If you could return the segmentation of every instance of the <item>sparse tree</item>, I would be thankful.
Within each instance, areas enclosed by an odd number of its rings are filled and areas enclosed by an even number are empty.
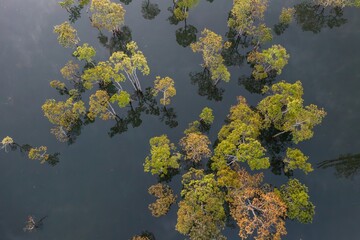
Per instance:
[[[158,199],[153,203],[149,204],[149,209],[151,212],[153,216],[158,217],[165,215],[166,215],[169,210],[171,206],[176,200],[176,196],[174,195],[172,190],[169,186],[164,184],[158,183],[159,184],[152,185],[148,190],[149,194],[153,195]]]
[[[98,115],[101,119],[105,120],[114,119],[117,117],[116,113],[114,109],[111,105],[110,102],[110,98],[107,92],[103,90],[99,90],[90,96],[89,105],[90,105],[88,114],[87,115],[89,119],[94,120]]]
[[[77,37],[77,33],[76,29],[71,26],[69,22],[65,22],[63,23],[55,26],[54,29],[54,33],[58,34],[58,40],[59,44],[66,48],[73,48],[78,44],[80,40],[78,36]]]
[[[230,79],[230,74],[227,68],[224,64],[224,60],[221,54],[222,49],[225,47],[221,36],[205,28],[201,33],[203,37],[200,37],[198,41],[190,45],[193,52],[201,52],[203,57],[204,62],[202,66],[208,69],[210,72],[213,83],[215,85],[221,80],[228,82]]]
[[[87,62],[92,62],[92,58],[96,55],[96,52],[94,48],[88,44],[86,43],[85,42],[82,46],[78,46],[74,52],[73,55],[78,58],[77,59],[81,61],[84,60]]]
[[[125,10],[120,4],[112,2],[109,0],[92,0],[90,9],[92,13],[91,19],[92,21],[92,25],[97,28],[100,29],[105,29],[111,32],[114,31],[118,31],[123,24],[124,22]]]
[[[190,160],[196,163],[201,161],[201,159],[210,157],[211,155],[211,151],[209,147],[210,143],[211,143],[208,137],[205,135],[199,132],[195,132],[193,133],[189,133],[184,137],[180,140],[180,145],[185,153],[184,159],[189,160]]]
[[[161,92],[163,93],[163,97],[160,99],[160,103],[165,106],[169,104],[170,104],[170,98],[176,95],[176,90],[174,86],[174,81],[172,78],[168,77],[162,78],[159,76],[157,76],[155,81],[154,84],[153,95],[156,96]]]

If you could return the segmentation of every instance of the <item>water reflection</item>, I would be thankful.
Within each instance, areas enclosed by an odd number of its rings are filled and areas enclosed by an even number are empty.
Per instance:
[[[327,160],[321,162],[316,166],[319,168],[324,169],[331,168],[335,168],[335,175],[338,177],[353,179],[360,171],[360,153],[356,154],[352,154],[340,155],[337,159]]]
[[[106,48],[109,50],[109,55],[111,56],[114,52],[118,51],[122,51],[128,54],[126,47],[127,44],[132,41],[132,33],[131,29],[127,26],[122,26],[119,32],[114,32],[111,36],[110,38],[102,33],[103,32],[99,31],[98,39],[101,44]]]
[[[119,1],[125,4],[125,5],[129,5],[132,1],[133,0],[121,0]]]
[[[180,28],[176,30],[176,40],[179,45],[183,47],[186,47],[190,45],[191,43],[196,42],[196,35],[198,31],[196,27],[192,25],[187,24],[186,21],[184,21],[185,23],[184,27],[180,27]]]
[[[152,3],[150,3],[150,0],[144,0],[142,3],[141,8],[141,12],[144,19],[151,20],[155,18],[160,12],[160,10],[158,4]]]
[[[210,100],[221,101],[223,97],[224,89],[219,87],[218,86],[213,84],[213,80],[211,78],[210,71],[206,68],[204,68],[203,71],[199,72],[192,72],[189,74],[191,81],[192,84],[198,86],[198,94],[201,96],[206,96],[208,100]]]
[[[314,33],[318,33],[324,28],[328,27],[330,28],[339,27],[347,22],[347,19],[343,18],[343,9],[339,7],[330,8],[326,8],[320,5],[308,2],[304,2],[294,6],[295,10],[295,17],[296,21],[301,27],[303,31],[310,31]]]

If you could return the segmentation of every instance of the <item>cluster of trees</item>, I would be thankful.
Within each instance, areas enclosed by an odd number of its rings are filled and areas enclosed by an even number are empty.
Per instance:
[[[5,137],[4,137],[0,143],[1,145],[0,150],[4,150],[6,152],[19,150],[21,153],[25,153],[29,159],[34,160],[38,160],[41,164],[46,163],[47,163],[53,166],[57,164],[59,161],[59,153],[49,154],[47,151],[47,147],[45,146],[34,147],[28,144],[20,144],[14,141],[12,137],[7,136]]]
[[[170,99],[176,95],[176,90],[174,86],[174,80],[168,76],[164,77],[156,76],[153,88],[142,89],[139,73],[145,76],[149,75],[150,71],[145,55],[139,50],[136,42],[131,40],[131,31],[128,27],[123,26],[125,11],[121,4],[115,3],[108,0],[94,0],[80,3],[85,5],[90,3],[91,14],[90,18],[92,26],[99,29],[99,39],[102,44],[110,49],[111,56],[105,61],[95,61],[96,55],[95,48],[86,43],[79,45],[80,41],[76,30],[68,21],[54,27],[54,31],[58,36],[58,41],[63,47],[75,49],[72,54],[75,59],[68,61],[60,71],[67,83],[57,80],[51,81],[50,85],[62,94],[69,97],[63,101],[58,101],[54,99],[48,99],[42,107],[44,114],[54,126],[51,131],[60,141],[71,141],[80,131],[82,125],[92,122],[97,118],[104,120],[114,119],[117,123],[108,134],[112,135],[126,130],[129,123],[135,127],[141,125],[140,112],[158,115],[170,126],[177,126],[176,115],[172,108],[165,108],[171,103]],[[96,86],[95,91],[90,95],[88,103],[82,99],[82,92],[93,90]],[[59,4],[66,9],[70,10],[75,1],[66,1]],[[130,108],[126,116],[121,116],[117,108]],[[112,33],[111,41],[100,31],[104,29]],[[160,95],[160,104],[164,106],[163,108],[158,107],[155,98]],[[130,84],[133,90],[127,88]],[[68,87],[69,83],[73,86]]]
[[[167,184],[160,183],[150,186],[147,192],[157,198],[148,207],[154,217],[164,216],[178,199],[178,206],[176,230],[192,239],[226,239],[221,232],[231,219],[239,226],[239,235],[241,239],[253,236],[257,239],[279,239],[286,234],[285,220],[290,219],[305,223],[312,222],[315,207],[309,199],[307,187],[294,177],[279,187],[263,182],[263,173],[251,173],[255,170],[265,170],[275,166],[290,177],[295,170],[302,170],[305,174],[314,171],[306,155],[294,145],[313,137],[313,128],[320,123],[326,114],[324,110],[312,104],[304,106],[302,86],[300,80],[292,84],[282,81],[270,86],[260,85],[261,93],[266,96],[255,106],[249,106],[244,97],[238,97],[238,103],[232,107],[225,123],[221,128],[213,145],[207,134],[214,120],[212,109],[205,107],[196,121],[190,123],[177,145],[164,134],[150,139],[150,152],[144,162],[144,171],[158,176],[159,181],[171,181],[172,176],[182,172],[182,188],[179,199]],[[42,107],[44,114],[54,126],[51,131],[60,141],[68,141],[80,131],[81,126],[97,119],[117,121],[109,135],[126,131],[128,123],[139,127],[141,111],[159,116],[162,111],[166,123],[171,126],[177,126],[176,115],[171,108],[166,108],[176,94],[175,83],[171,77],[156,76],[153,88],[142,89],[141,79],[150,73],[147,59],[132,39],[130,27],[124,26],[125,10],[121,4],[106,0],[65,0],[59,3],[70,15],[68,21],[54,27],[60,46],[73,49],[72,58],[60,71],[65,81],[53,80],[49,85],[67,98],[62,101],[47,99]],[[207,97],[221,100],[222,90],[215,87],[221,80],[228,82],[231,76],[227,67],[239,64],[246,60],[253,69],[250,79],[255,83],[279,76],[290,58],[284,47],[278,44],[262,50],[263,44],[272,40],[272,30],[264,23],[264,15],[268,5],[268,0],[234,0],[227,23],[229,28],[226,42],[221,36],[206,28],[201,33],[201,37],[196,41],[197,28],[186,23],[190,10],[198,4],[199,0],[179,0],[169,9],[173,14],[168,20],[175,25],[184,20],[185,26],[176,31],[176,37],[179,44],[184,47],[190,46],[193,52],[201,52],[203,59],[203,72],[191,74],[192,81],[202,85]],[[80,17],[81,10],[89,4],[89,18],[92,26],[99,30],[99,40],[110,52],[109,58],[103,61],[97,61],[95,48],[86,43],[80,44],[80,38],[72,24]],[[56,165],[58,154],[48,154],[46,146],[34,147],[16,144],[9,136],[1,141],[4,151],[19,149],[27,153],[29,158]],[[274,32],[280,34],[287,28],[295,15],[298,22],[304,21],[298,4],[293,8],[283,8]],[[142,14],[145,19],[154,19],[160,12],[158,5],[146,0],[142,3]],[[276,158],[272,156],[272,147],[263,140],[269,136],[280,141],[284,138],[290,146],[278,152]],[[332,6],[336,9],[346,6],[359,6],[357,2],[338,0],[324,1],[318,0],[316,6]],[[144,232],[131,239],[145,240],[155,239],[152,233]],[[91,90],[89,101],[83,101],[82,93]],[[119,109],[130,108],[126,117],[121,116]],[[239,54],[240,44],[249,50],[246,54]],[[155,99],[158,95],[163,109],[159,108]],[[110,32],[111,37],[104,35],[103,30]],[[132,0],[123,0],[126,5]]]
[[[225,123],[220,130],[212,150],[210,140],[206,134],[214,119],[211,109],[205,108],[199,116],[200,120],[192,122],[184,132],[185,136],[179,140],[179,149],[164,135],[150,139],[151,151],[145,161],[144,170],[158,176],[161,181],[165,176],[183,170],[181,199],[178,203],[178,215],[176,230],[192,239],[227,239],[221,233],[227,222],[232,218],[240,228],[239,236],[244,239],[254,235],[258,239],[279,239],[286,234],[285,220],[290,219],[305,223],[311,222],[314,214],[314,206],[309,199],[307,187],[295,178],[290,178],[287,183],[277,187],[263,182],[263,173],[252,174],[246,169],[255,170],[264,170],[270,168],[271,164],[270,157],[267,153],[267,146],[263,145],[261,136],[271,130],[273,138],[279,138],[285,134],[289,136],[293,145],[310,138],[313,134],[313,128],[320,123],[325,115],[325,111],[314,105],[304,106],[302,97],[303,89],[299,81],[293,84],[287,83],[283,81],[274,85],[270,88],[264,90],[268,95],[261,100],[256,107],[249,106],[243,97],[238,97],[238,103],[230,108],[230,112]],[[284,173],[298,169],[306,174],[314,170],[306,157],[299,148],[289,147],[282,154],[283,158],[277,160],[281,162]],[[173,201],[165,200],[163,212],[167,212]],[[154,216],[161,216],[155,212],[150,208]],[[166,187],[166,192],[172,192]],[[151,188],[159,186],[154,184]],[[171,200],[176,198],[171,196]]]

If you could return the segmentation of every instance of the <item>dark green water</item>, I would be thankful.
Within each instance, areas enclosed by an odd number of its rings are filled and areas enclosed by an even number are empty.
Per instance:
[[[221,102],[210,101],[197,94],[197,87],[190,83],[189,72],[200,71],[201,56],[177,44],[174,32],[184,24],[173,26],[166,19],[171,15],[167,10],[171,2],[151,1],[160,5],[161,13],[153,20],[145,20],[141,14],[141,2],[135,0],[125,7],[127,11],[125,21],[132,31],[132,36],[148,59],[151,75],[142,79],[143,86],[151,86],[156,75],[171,76],[175,81],[178,95],[172,100],[180,126],[170,129],[156,117],[144,115],[142,125],[112,138],[107,133],[112,124],[101,120],[85,127],[75,144],[69,146],[58,142],[49,131],[51,125],[43,115],[40,107],[47,98],[62,99],[49,85],[50,80],[61,78],[59,70],[70,58],[71,50],[65,50],[57,44],[56,36],[52,32],[53,26],[67,19],[66,13],[52,0],[0,0],[0,138],[10,135],[17,142],[48,146],[50,151],[61,153],[60,163],[54,167],[29,160],[17,152],[0,153],[0,240],[29,239],[70,240],[128,239],[144,230],[152,231],[158,239],[185,239],[173,229],[176,223],[176,208],[172,208],[167,216],[157,219],[153,218],[147,208],[152,199],[147,192],[147,188],[156,182],[156,178],[144,173],[142,164],[149,150],[148,141],[151,137],[165,133],[174,141],[181,137],[183,129],[196,118],[203,107],[208,106],[213,107],[216,121],[209,135],[214,139],[231,105],[235,103],[238,95],[245,96],[250,104],[256,104],[260,96],[251,94],[236,82],[239,76],[250,73],[247,66],[231,68],[232,77],[229,84],[221,83],[225,93]],[[289,82],[302,81],[305,94],[305,104],[314,103],[329,112],[322,125],[316,127],[314,138],[299,145],[313,165],[324,160],[337,158],[341,154],[360,152],[360,124],[360,99],[358,93],[360,86],[360,28],[359,10],[345,8],[343,17],[347,19],[347,23],[337,28],[323,28],[320,33],[304,32],[299,25],[293,22],[283,35],[274,38],[270,44],[282,44],[290,54],[290,61],[279,78]],[[288,221],[286,239],[360,239],[360,201],[360,178],[355,176],[352,180],[335,177],[333,169],[317,169],[308,176],[296,171],[295,176],[309,187],[311,199],[316,206],[316,214],[312,224],[304,225]],[[224,36],[227,30],[227,15],[233,1],[216,0],[212,3],[203,0],[190,14],[188,22],[200,31],[206,27]],[[85,14],[75,25],[81,40],[94,46],[98,51],[97,60],[108,58],[109,52],[98,43],[96,30],[90,27]],[[25,234],[22,229],[28,215],[39,217],[48,215],[43,230]],[[282,1],[272,1],[267,12],[267,24],[275,24],[282,5]],[[270,172],[266,174],[266,181],[279,182],[284,180],[284,176],[274,176]],[[225,230],[229,239],[236,239],[237,230]],[[178,190],[179,176],[176,176],[171,185]]]

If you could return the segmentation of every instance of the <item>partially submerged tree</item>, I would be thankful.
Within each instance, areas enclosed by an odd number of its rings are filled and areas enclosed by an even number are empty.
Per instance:
[[[150,155],[146,157],[144,165],[144,171],[149,172],[153,175],[158,175],[162,177],[166,176],[171,169],[178,169],[180,166],[178,162],[181,156],[176,150],[176,148],[174,144],[170,142],[170,141],[166,135],[161,135],[161,136],[150,138],[150,144],[151,148],[150,151]]]
[[[82,46],[78,46],[74,52],[73,54],[77,59],[81,61],[84,60],[87,62],[92,62],[93,58],[96,54],[96,52],[94,48],[88,44],[86,43],[85,42]]]
[[[58,40],[59,44],[66,48],[73,48],[78,44],[80,40],[78,36],[77,37],[77,33],[76,29],[71,26],[69,22],[65,22],[61,24],[54,26],[54,34],[55,32],[58,36]]]
[[[222,127],[218,134],[219,143],[214,150],[214,155],[212,159],[213,163],[212,169],[220,169],[227,165],[231,165],[237,162],[247,162],[251,169],[267,169],[270,165],[269,158],[265,156],[266,149],[261,144],[258,139],[262,125],[262,120],[259,114],[251,109],[247,104],[245,99],[239,96],[237,105],[231,107],[228,119],[229,123]]]
[[[205,28],[202,32],[202,37],[200,37],[198,41],[190,45],[193,52],[201,52],[203,57],[204,62],[202,66],[208,69],[210,72],[213,83],[215,85],[221,80],[228,82],[230,79],[230,74],[227,68],[224,64],[224,60],[221,54],[222,49],[227,47],[227,45],[223,43],[222,37],[219,35]]]
[[[126,45],[127,51],[128,49],[129,55],[122,51],[114,52],[109,59],[110,63],[113,65],[113,69],[121,76],[121,79],[125,79],[125,75],[127,80],[129,80],[136,91],[141,91],[141,85],[137,75],[137,69],[144,75],[148,75],[150,72],[147,62],[146,58],[142,52],[138,48],[136,42],[132,41]]]
[[[209,147],[210,143],[211,143],[208,137],[205,135],[199,132],[193,132],[195,133],[190,133],[186,134],[186,136],[181,139],[179,143],[185,153],[185,157],[184,155],[185,160],[190,160],[196,163],[201,161],[201,159],[210,157],[211,155],[211,151]]]
[[[307,162],[308,158],[308,157],[303,154],[299,149],[289,148],[288,148],[286,152],[286,155],[284,160],[283,160],[285,164],[284,170],[285,172],[292,171],[296,169],[300,169],[304,171],[305,175],[306,174],[310,172],[314,170],[313,169],[310,163]]]
[[[178,217],[176,226],[176,230],[193,240],[226,239],[225,237],[221,235],[221,231],[225,224],[225,212],[223,207],[224,201],[224,194],[221,190],[216,181],[213,174],[205,174],[203,170],[198,170],[191,168],[188,172],[184,174],[182,179],[183,189],[181,192],[183,199],[179,204]]]
[[[67,137],[67,132],[72,130],[73,127],[77,124],[81,117],[85,115],[86,109],[84,103],[80,100],[76,101],[71,97],[64,102],[52,99],[48,99],[42,106],[42,109],[45,117],[47,117],[49,121],[55,125],[54,131],[53,132],[58,139],[63,139]]]
[[[169,104],[170,104],[170,98],[176,95],[176,90],[174,86],[174,81],[172,78],[168,77],[162,78],[159,76],[157,76],[155,82],[154,81],[153,95],[156,96],[161,92],[163,93],[163,97],[160,100],[160,104],[164,105],[165,106]]]
[[[90,120],[94,120],[97,116],[104,120],[114,119],[118,116],[117,115],[115,111],[110,102],[110,98],[107,92],[103,90],[99,90],[90,96],[89,104],[90,106],[87,116]]]
[[[176,197],[173,193],[172,189],[167,185],[159,183],[158,184],[152,185],[148,190],[149,194],[153,195],[158,199],[153,203],[149,204],[149,209],[154,217],[159,217],[167,214],[172,204],[176,201]]]
[[[109,0],[92,0],[90,9],[92,13],[91,19],[92,23],[93,26],[99,29],[105,29],[111,32],[115,32],[119,30],[121,26],[124,22],[125,10],[120,4],[112,2]]]
[[[182,21],[187,19],[189,15],[188,13],[189,9],[193,8],[198,4],[199,0],[177,0],[179,1],[174,1],[174,6],[173,13],[176,18],[178,21]]]
[[[273,137],[275,137],[286,132],[291,133],[295,143],[311,138],[313,135],[313,129],[316,125],[320,124],[326,113],[323,109],[319,109],[316,105],[303,106],[303,98],[302,100],[303,90],[300,80],[292,84],[283,81],[273,85],[265,91],[270,93],[271,95],[261,100],[257,107],[260,112],[264,116],[265,124],[269,125],[273,124],[275,128],[281,131]]]
[[[273,191],[267,186],[261,186],[263,176],[259,174],[252,176],[243,169],[238,171],[238,177],[241,183],[241,187],[230,190],[227,197],[230,204],[230,213],[240,228],[239,235],[242,239],[255,235],[255,239],[269,239],[280,240],[282,235],[287,233],[285,228],[286,206],[282,199],[278,195],[277,193]]]
[[[282,185],[279,190],[277,190],[278,195],[280,196],[285,203],[287,208],[287,217],[291,219],[295,219],[302,223],[311,223],[315,212],[315,207],[311,201],[309,201],[308,188],[303,184],[296,179],[290,179],[286,185]]]
[[[289,56],[284,48],[280,45],[274,45],[267,49],[260,52],[256,51],[251,51],[247,58],[250,63],[254,64],[254,68],[252,74],[255,79],[259,80],[267,78],[272,71],[279,75],[280,75],[284,67],[288,62]]]
[[[249,37],[253,39],[253,42],[256,48],[258,48],[260,43],[263,43],[272,39],[271,31],[263,22],[264,18],[264,14],[267,8],[268,4],[268,0],[234,0],[233,4],[228,21],[228,25],[231,29],[235,30],[237,42],[240,40],[241,36]]]
[[[47,153],[47,146],[33,147],[29,144],[25,144],[21,145],[15,142],[14,141],[11,137],[7,136],[3,138],[1,142],[0,142],[2,146],[1,146],[0,150],[5,149],[3,150],[7,153],[9,150],[14,151],[18,149],[23,153],[27,153],[28,158],[32,160],[39,160],[41,164],[45,163],[46,162],[50,164],[51,165],[56,165],[59,161],[58,157],[59,153],[51,154]]]

